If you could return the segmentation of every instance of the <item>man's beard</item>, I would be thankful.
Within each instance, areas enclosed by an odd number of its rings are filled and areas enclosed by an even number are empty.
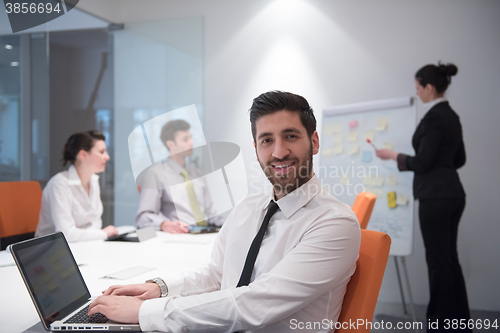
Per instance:
[[[312,144],[311,142],[309,149],[300,160],[296,158],[289,159],[287,155],[282,159],[274,159],[268,162],[266,166],[263,165],[259,159],[258,160],[260,165],[266,176],[273,186],[274,194],[278,196],[281,194],[287,195],[307,182],[310,178],[312,167],[312,161],[313,157],[312,152]],[[272,164],[278,163],[288,161],[295,162],[293,169],[284,174],[276,175]]]

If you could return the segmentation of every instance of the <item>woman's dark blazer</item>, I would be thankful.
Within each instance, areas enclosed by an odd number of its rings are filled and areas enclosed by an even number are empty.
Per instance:
[[[444,101],[433,106],[422,119],[413,136],[412,143],[416,156],[410,156],[403,154],[399,154],[397,159],[399,171],[409,170],[414,172],[413,194],[416,199],[441,199],[465,197],[465,193],[456,170],[465,164],[466,158],[462,134],[462,129],[459,117],[451,108],[448,102]]]

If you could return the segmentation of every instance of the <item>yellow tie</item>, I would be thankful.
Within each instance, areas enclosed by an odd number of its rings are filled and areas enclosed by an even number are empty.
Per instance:
[[[207,224],[204,218],[204,215],[201,209],[195,193],[193,184],[191,180],[187,171],[184,168],[181,172],[184,178],[184,183],[187,191],[188,197],[196,223],[199,226],[206,226]]]

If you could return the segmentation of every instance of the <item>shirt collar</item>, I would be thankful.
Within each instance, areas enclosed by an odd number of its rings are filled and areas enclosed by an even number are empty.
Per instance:
[[[272,192],[266,201],[264,209],[268,210],[267,209],[271,200],[276,202],[286,218],[288,219],[309,202],[318,194],[320,193],[321,189],[320,183],[315,174],[313,177],[300,187],[296,189],[282,198],[277,201],[274,200],[274,192]]]
[[[175,173],[180,174],[181,172],[184,168],[177,163],[172,159],[170,157],[166,159],[166,164],[172,168]]]
[[[71,164],[68,170],[68,177],[69,179],[68,184],[71,185],[81,185],[81,181],[77,172],[76,169],[73,164]]]
[[[71,164],[68,170],[68,177],[69,179],[68,184],[71,185],[81,185],[81,181],[77,172],[76,169],[73,164]],[[91,182],[97,181],[99,178],[100,177],[96,174],[93,174],[91,177]]]
[[[441,97],[424,104],[423,103],[424,109],[424,113],[426,113],[428,111],[437,104],[448,100],[444,97]]]

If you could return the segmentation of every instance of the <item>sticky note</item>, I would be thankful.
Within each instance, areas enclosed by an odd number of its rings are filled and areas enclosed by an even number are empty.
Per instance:
[[[38,274],[38,275],[42,281],[46,283],[52,279],[52,276],[44,270],[42,273]]]
[[[388,177],[387,175],[386,185],[389,186],[396,186],[398,183],[398,176],[396,175],[389,175]]]
[[[325,157],[329,157],[333,155],[333,149],[331,148],[325,148],[324,150],[323,148],[323,152],[322,156]]]
[[[380,176],[373,176],[371,177],[364,177],[363,182],[364,185],[375,186],[383,186],[384,180],[384,178]]]
[[[334,154],[336,155],[340,155],[343,154],[343,145],[339,145],[335,146],[334,150]]]
[[[65,268],[61,262],[60,260],[56,260],[58,261],[54,263],[53,262],[52,267],[55,271],[60,272],[65,270]]]
[[[356,142],[358,139],[358,131],[353,131],[349,132],[349,133],[347,141],[350,142]]]
[[[383,190],[379,188],[365,187],[365,192],[371,193],[376,195],[377,196],[377,200],[383,199]]]
[[[324,124],[323,129],[323,134],[325,135],[329,135],[333,134],[334,130],[333,132],[333,124]]]
[[[58,272],[59,276],[62,280],[64,280],[68,278],[72,275],[70,272],[65,270],[66,271],[62,271]]]
[[[369,131],[365,131],[365,140],[367,139],[371,141],[373,141],[375,136],[374,131],[372,130],[367,130]]]
[[[358,153],[359,149],[359,145],[357,144],[352,144],[349,148],[348,152],[350,156],[351,155]]]
[[[349,121],[348,126],[350,128],[354,128],[358,126],[358,121],[356,120],[354,120],[350,122]]]
[[[45,286],[47,287],[49,291],[53,292],[54,291],[58,288],[58,284],[56,282],[52,281]]]
[[[350,180],[350,177],[346,176],[341,176],[340,179],[340,184],[344,185],[348,185]]]
[[[373,155],[371,151],[363,151],[362,155],[362,159],[361,162],[364,163],[370,163],[372,161],[372,157]]]
[[[59,258],[57,254],[58,253],[54,253],[48,257],[47,261],[52,264],[54,264],[57,260],[58,262]]]
[[[385,131],[387,129],[388,123],[388,117],[379,117],[377,124],[375,129],[378,131]]]
[[[390,142],[384,142],[383,145],[383,149],[391,149],[392,151],[393,147],[393,144]]]
[[[333,142],[336,144],[341,144],[343,140],[342,135],[341,133],[337,133],[335,134],[334,134],[333,138]]]
[[[408,205],[409,200],[409,196],[405,194],[399,193],[397,193],[397,197],[396,201],[397,205]]]
[[[396,192],[392,191],[387,193],[387,201],[388,207],[392,209],[397,207],[396,198]]]
[[[340,123],[335,123],[332,125],[332,129],[334,133],[342,132],[342,123],[338,122]]]
[[[330,191],[330,185],[328,184],[324,184],[322,187],[323,191],[324,191],[329,193]]]

